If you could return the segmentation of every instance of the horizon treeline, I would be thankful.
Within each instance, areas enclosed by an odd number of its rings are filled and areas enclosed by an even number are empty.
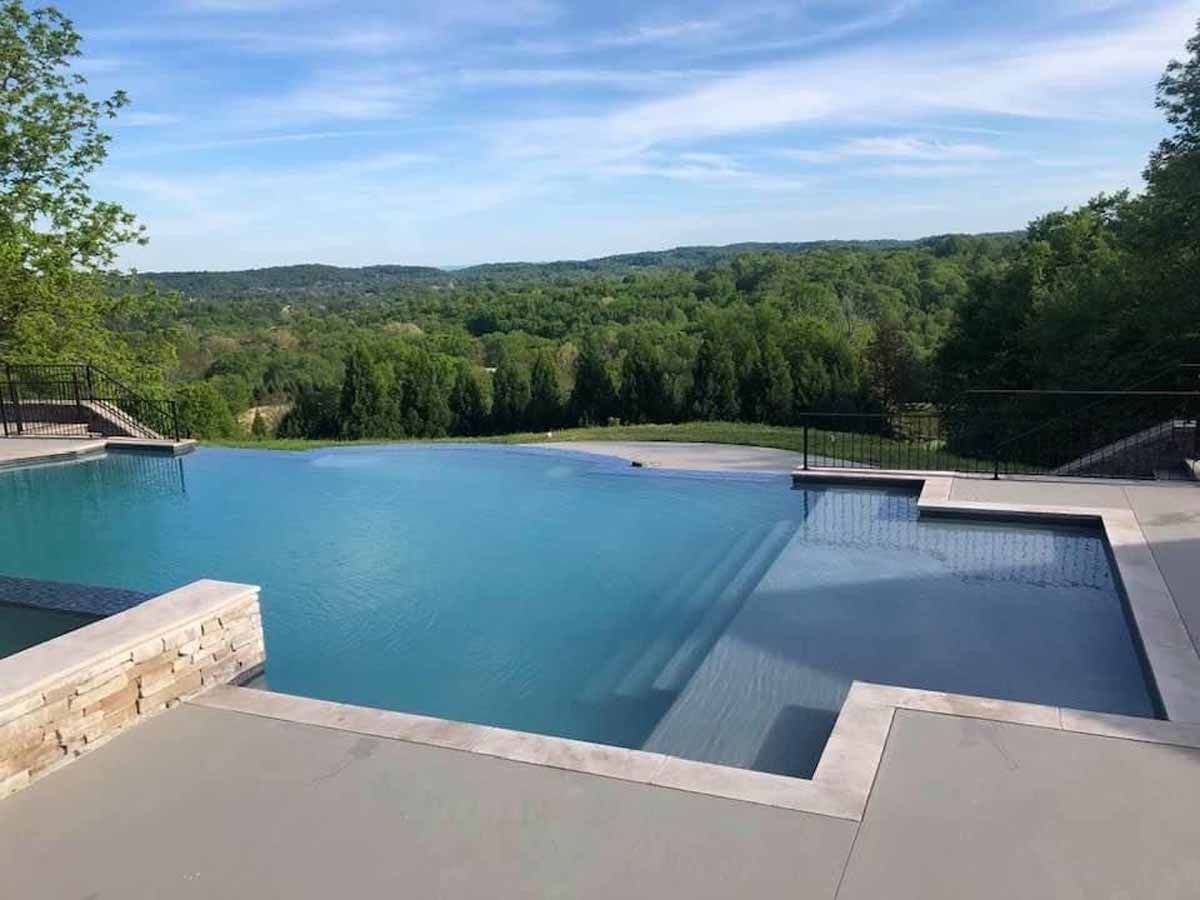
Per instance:
[[[182,365],[195,374],[182,389],[192,428],[204,436],[231,437],[240,431],[233,418],[254,407],[291,404],[275,430],[279,437],[359,439],[464,436],[573,426],[711,419],[792,424],[806,411],[876,411],[929,393],[935,375],[933,361],[974,278],[1002,266],[1011,239],[955,236],[903,251],[837,250],[801,254],[747,254],[722,265],[693,272],[666,270],[608,278],[489,282],[436,296],[420,291],[331,308],[210,302],[183,305]]]

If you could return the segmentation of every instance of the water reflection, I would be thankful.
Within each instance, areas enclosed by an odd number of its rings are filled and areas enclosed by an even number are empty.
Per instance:
[[[110,451],[107,457],[92,464],[83,464],[87,486],[99,493],[109,491],[120,492],[122,496],[167,497],[181,497],[186,495],[187,489],[183,459],[160,454]]]
[[[966,581],[1017,583],[1049,588],[1082,588],[1109,592],[1114,586],[1110,562],[1098,529],[1083,527],[1046,527],[1023,525],[1008,527],[996,522],[920,519],[915,498],[907,493],[876,495],[874,503],[863,503],[863,491],[821,488],[802,490],[805,516],[798,534],[805,543],[817,546],[914,552],[938,561],[952,574]]]

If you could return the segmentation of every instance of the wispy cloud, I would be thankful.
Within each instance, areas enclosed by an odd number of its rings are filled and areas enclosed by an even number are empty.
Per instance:
[[[431,99],[429,86],[403,70],[381,69],[334,71],[322,73],[283,93],[241,99],[232,104],[228,114],[228,120],[261,131],[315,123],[365,122],[395,120],[408,116]]]
[[[119,127],[156,127],[174,124],[181,121],[181,116],[173,113],[135,111],[123,114],[118,121]]]
[[[1190,23],[1191,12],[1177,7],[1128,27],[1079,38],[1052,40],[1024,47],[973,45],[949,49],[936,58],[903,50],[843,55],[834,66],[823,56],[803,63],[767,67],[713,80],[686,92],[596,116],[514,123],[499,135],[499,150],[517,156],[564,156],[584,159],[635,154],[655,146],[818,123],[852,124],[879,118],[916,121],[922,116],[957,112],[1029,117],[1081,119],[1120,118],[1142,108],[1130,102],[1129,84],[1151,84]],[[838,149],[837,154],[894,155],[929,159],[978,158],[991,152],[978,143],[949,143],[904,139],[874,139]],[[1145,106],[1145,87],[1132,98]]]
[[[1004,155],[1003,151],[988,145],[977,143],[960,143],[931,140],[912,135],[895,136],[876,136],[855,138],[829,148],[813,150],[785,148],[778,151],[779,156],[804,162],[826,163],[853,158],[883,158],[905,160],[938,161],[955,161],[995,159]]]
[[[544,68],[512,68],[466,69],[459,71],[456,81],[466,87],[480,86],[529,87],[537,88],[568,87],[595,85],[635,90],[662,89],[688,82],[711,78],[714,74],[712,70],[662,69],[576,68],[572,67]]]
[[[620,177],[648,177],[709,186],[722,186],[759,192],[791,192],[804,190],[812,186],[809,180],[783,176],[750,168],[743,162],[726,154],[686,152],[674,155],[648,154],[642,158],[609,164],[600,169],[605,175]]]
[[[867,209],[908,216],[888,228],[1014,227],[1049,201],[1051,209],[1132,182],[1161,127],[1151,99],[1155,80],[1195,26],[1195,0],[1011,0],[1012,16],[950,17],[935,0],[704,0],[582,5],[553,0],[443,0],[128,0],[141,15],[92,15],[90,0],[59,0],[102,27],[85,29],[96,92],[128,86],[139,105],[119,118],[106,184],[148,222],[154,242],[144,259],[215,257],[222,265],[321,258],[337,261],[492,258],[509,253],[532,259],[569,244],[673,241],[879,232]],[[968,189],[974,198],[969,210],[958,200]]]
[[[182,7],[186,10],[206,12],[235,13],[251,13],[274,12],[300,7],[313,5],[311,0],[182,0]]]

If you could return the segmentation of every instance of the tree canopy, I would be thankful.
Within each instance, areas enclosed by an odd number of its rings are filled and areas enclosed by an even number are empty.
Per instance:
[[[106,160],[110,138],[101,127],[129,102],[123,91],[95,101],[86,93],[86,79],[70,67],[81,54],[81,39],[69,19],[52,7],[28,10],[20,0],[5,0],[0,7],[0,355],[9,360],[92,362],[143,383],[160,383],[174,355],[170,323],[164,319],[153,292],[142,285],[110,279],[120,246],[145,239],[133,216],[119,205],[92,197],[87,178]]]

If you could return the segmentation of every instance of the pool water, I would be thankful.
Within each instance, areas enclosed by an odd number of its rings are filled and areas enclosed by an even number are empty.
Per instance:
[[[96,620],[94,616],[66,612],[45,610],[0,602],[0,659],[73,630]]]
[[[0,474],[0,574],[160,592],[203,577],[261,584],[271,690],[538,732],[795,775],[810,775],[852,679],[1139,715],[1155,714],[1102,539],[1095,531],[918,519],[913,493],[878,489],[792,488],[784,475],[712,475],[637,469],[609,458],[539,449],[410,445],[287,453],[206,448],[182,460],[129,461],[119,458]]]

